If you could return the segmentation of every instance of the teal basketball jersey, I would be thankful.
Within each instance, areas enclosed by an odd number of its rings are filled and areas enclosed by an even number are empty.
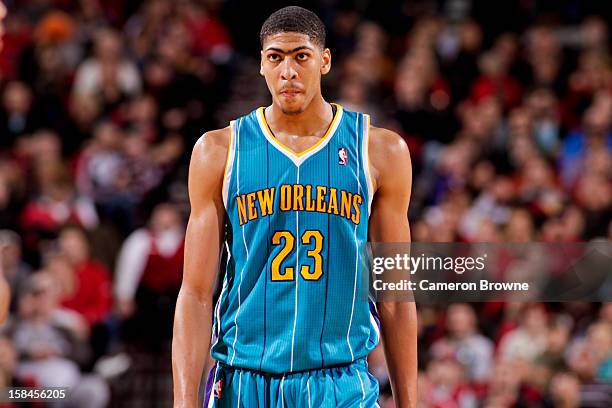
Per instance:
[[[368,155],[369,115],[345,110],[339,105],[334,105],[335,111],[332,123],[323,138],[305,152],[295,153],[274,137],[265,119],[263,107],[231,122],[231,137],[223,183],[223,198],[227,215],[226,247],[228,255],[220,296],[214,311],[212,357],[226,365],[272,373],[285,373],[324,368],[353,362],[367,355],[379,342],[379,328],[367,298],[367,260],[366,247],[369,215],[373,194]]]

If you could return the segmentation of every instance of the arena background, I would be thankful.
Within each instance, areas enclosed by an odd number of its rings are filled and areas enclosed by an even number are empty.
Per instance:
[[[270,102],[264,80],[258,75],[259,27],[269,14],[288,2],[218,1],[33,0],[4,2],[8,10],[0,59],[0,226],[1,264],[15,294],[10,320],[0,331],[0,385],[70,385],[78,407],[171,407],[170,343],[173,308],[180,281],[184,227],[189,210],[186,184],[189,155],[194,142],[204,131],[226,126],[228,120]],[[612,77],[608,2],[579,0],[503,1],[472,0],[344,1],[302,2],[326,22],[333,59],[332,73],[324,78],[324,95],[348,108],[372,113],[372,124],[396,130],[410,146],[414,168],[413,192],[409,214],[413,239],[420,242],[582,242],[598,237],[612,239]],[[612,305],[577,302],[559,304],[496,303],[419,307],[419,407],[612,407]],[[383,408],[393,407],[381,349],[370,357],[370,369],[381,383]]]

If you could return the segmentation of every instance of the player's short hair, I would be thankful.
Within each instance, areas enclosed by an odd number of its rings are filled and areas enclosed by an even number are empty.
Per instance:
[[[326,37],[325,26],[319,17],[311,11],[298,6],[289,6],[278,10],[270,15],[263,24],[260,33],[260,42],[262,46],[266,38],[271,35],[286,32],[294,32],[308,35],[311,41],[324,48]]]

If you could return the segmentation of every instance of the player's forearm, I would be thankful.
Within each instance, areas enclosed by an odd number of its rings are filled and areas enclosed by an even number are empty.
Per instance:
[[[377,306],[381,323],[381,331],[393,394],[397,408],[416,408],[417,394],[417,320],[416,307],[413,302],[380,302]]]
[[[178,296],[175,315],[172,348],[172,359],[174,386],[174,408],[197,408],[199,386],[210,345],[212,314],[212,298],[203,298],[192,291],[183,287]]]

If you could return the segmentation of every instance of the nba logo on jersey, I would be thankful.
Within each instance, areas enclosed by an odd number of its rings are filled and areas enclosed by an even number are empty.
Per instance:
[[[221,399],[222,395],[223,385],[223,380],[218,380],[214,385],[214,397],[217,399]]]
[[[338,150],[338,155],[339,161],[338,159],[338,164],[345,166],[347,165],[348,160],[348,156],[347,149],[343,147]]]

